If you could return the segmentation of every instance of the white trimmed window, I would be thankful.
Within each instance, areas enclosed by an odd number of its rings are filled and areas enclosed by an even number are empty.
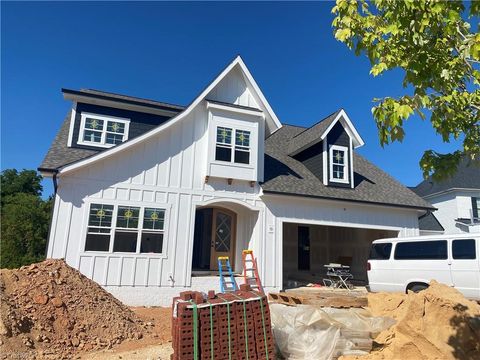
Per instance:
[[[108,116],[88,113],[82,113],[79,133],[78,144],[101,147],[111,147],[121,143],[127,140],[130,120],[128,119]]]
[[[345,183],[349,182],[348,157],[348,148],[343,146],[335,145],[331,145],[329,149],[329,180],[332,182]]]
[[[88,225],[85,246],[85,251],[96,251],[120,253],[139,253],[143,254],[147,253],[158,254],[162,253],[163,245],[165,217],[165,209],[148,207],[118,206],[102,204],[91,204],[89,212]]]
[[[216,129],[216,137],[215,160],[218,161],[223,161],[250,165],[250,131],[218,126]]]

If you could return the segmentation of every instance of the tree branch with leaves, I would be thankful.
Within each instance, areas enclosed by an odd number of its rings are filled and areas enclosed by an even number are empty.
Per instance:
[[[472,1],[467,9],[464,2],[429,0],[419,1],[377,0],[371,1],[337,0],[332,12],[335,16],[333,23],[335,38],[344,43],[358,55],[366,55],[371,63],[371,74],[376,77],[391,69],[401,69],[404,73],[402,85],[410,93],[397,98],[390,97],[376,98],[372,113],[377,125],[381,145],[404,140],[404,122],[416,113],[423,119],[429,118],[435,131],[442,136],[444,143],[456,139],[462,140],[462,149],[444,154],[426,148],[420,163],[424,177],[431,176],[438,180],[452,175],[463,156],[475,160],[480,160],[480,35],[478,31],[478,18],[480,11],[480,1]]]

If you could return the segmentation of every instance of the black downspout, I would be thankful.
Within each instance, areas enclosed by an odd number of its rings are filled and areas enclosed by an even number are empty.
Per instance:
[[[52,179],[54,188],[54,196],[56,195],[57,191],[58,184],[57,181],[57,173],[56,171],[53,175]]]
[[[51,229],[52,231],[52,225],[53,217],[55,206],[57,190],[58,186],[57,177],[57,171],[55,171],[52,177],[52,180],[54,189],[53,198],[53,202],[50,216],[50,220],[49,229],[47,234],[47,238],[45,250],[45,258],[47,258],[49,244]]]

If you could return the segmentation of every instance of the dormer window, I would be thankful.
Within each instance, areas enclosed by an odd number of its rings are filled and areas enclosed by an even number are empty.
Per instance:
[[[249,131],[218,126],[216,132],[216,139],[215,160],[244,164],[250,164],[250,131]],[[232,145],[232,138],[235,137],[235,143]]]
[[[343,146],[335,145],[331,145],[329,151],[330,168],[329,166],[330,180],[332,182],[345,183],[349,183],[349,179],[348,172],[349,174],[348,165],[348,148]]]
[[[103,147],[111,147],[121,143],[128,139],[129,119],[120,118],[102,115],[87,113],[81,113],[81,120],[78,144],[85,145]]]

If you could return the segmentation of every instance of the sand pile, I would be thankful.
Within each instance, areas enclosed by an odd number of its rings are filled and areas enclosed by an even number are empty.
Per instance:
[[[388,330],[381,332],[375,340],[378,345],[377,350],[360,359],[480,359],[480,304],[468,300],[460,293],[451,287],[432,281],[429,288],[418,293],[401,294],[397,293],[389,293],[369,294],[369,307],[374,316],[390,316],[397,320],[396,324]]]
[[[73,354],[110,347],[127,339],[138,339],[148,332],[147,327],[133,312],[95,283],[67,265],[63,260],[47,260],[43,262],[13,270],[0,269],[1,312],[0,331],[0,358],[50,358],[55,359],[72,358]]]

